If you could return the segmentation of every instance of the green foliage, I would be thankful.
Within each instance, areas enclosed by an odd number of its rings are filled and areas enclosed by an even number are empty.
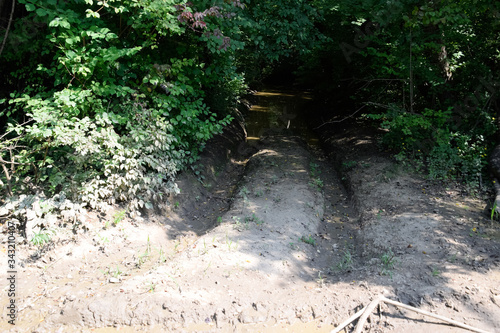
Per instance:
[[[386,2],[363,0],[356,1],[344,0],[332,2],[327,0],[313,2],[329,23],[319,25],[328,42],[314,49],[312,55],[308,55],[299,70],[301,81],[315,85],[321,99],[326,101],[336,121],[343,118],[340,110],[345,110],[345,118],[359,115],[356,110],[366,113],[386,130],[382,141],[397,154],[397,158],[405,162],[411,161],[433,178],[455,177],[471,182],[477,182],[481,173],[485,173],[486,158],[495,138],[499,108],[498,96],[500,61],[499,53],[500,9],[498,2],[486,0],[473,1],[407,2]]]
[[[499,213],[497,209],[498,207],[497,201],[495,200],[492,206],[490,214],[490,219],[493,223],[494,220],[498,220],[499,216]]]
[[[43,229],[38,232],[34,232],[31,241],[32,244],[40,247],[50,242],[51,240],[51,235],[55,234],[54,233],[53,231],[47,229]]]
[[[250,216],[245,217],[245,223],[251,222],[255,222],[258,226],[262,225],[264,222],[263,220],[258,217],[257,217],[255,213],[254,213]]]
[[[397,262],[397,260],[395,257],[395,255],[391,249],[388,249],[381,257],[381,269],[380,274],[383,275],[389,275],[392,280],[393,273],[393,269],[394,269]]]
[[[317,178],[313,178],[310,183],[311,186],[316,188],[319,191],[323,188],[324,184],[322,180],[318,177]]]
[[[493,127],[484,126],[467,134],[462,131],[453,131],[449,128],[452,126],[451,119],[452,113],[451,109],[444,111],[427,109],[421,114],[410,113],[403,110],[393,109],[382,114],[374,114],[367,116],[373,119],[381,120],[381,126],[389,131],[383,138],[383,142],[389,147],[399,152],[397,158],[401,161],[412,160],[418,168],[425,168],[430,178],[441,179],[460,177],[468,181],[472,181],[483,172],[487,163],[487,154],[492,145],[487,143],[485,138],[491,136]]]
[[[316,246],[316,240],[310,235],[308,236],[302,236],[298,239],[301,241],[307,244],[314,246]]]
[[[349,271],[352,270],[353,266],[353,257],[350,251],[345,249],[344,254],[341,259],[337,264],[336,267],[331,267],[333,268],[331,269],[335,268],[340,271],[343,272]]]
[[[16,18],[0,63],[3,68],[9,67],[11,71],[0,74],[5,83],[0,92],[0,101],[4,102],[0,115],[8,126],[1,129],[0,153],[4,173],[0,179],[7,195],[18,195],[39,188],[48,196],[62,194],[71,201],[83,203],[92,208],[103,208],[109,204],[124,202],[132,213],[144,207],[150,207],[165,195],[178,192],[174,180],[177,172],[195,161],[205,142],[231,121],[231,112],[245,88],[243,77],[234,66],[234,53],[243,45],[225,34],[235,34],[240,30],[232,21],[241,7],[238,1],[232,3],[222,2],[211,7],[203,1],[188,5],[171,0],[139,2],[134,0],[120,1],[112,0],[96,3],[92,1],[20,0],[27,12]]]
[[[317,24],[323,20],[317,8],[309,1],[302,0],[288,1],[281,0],[277,1],[260,0],[258,1],[246,1],[245,17],[241,19],[242,40],[245,44],[245,52],[240,53],[238,59],[238,66],[245,70],[247,79],[251,83],[258,83],[264,78],[270,75],[275,68],[279,66],[284,58],[289,61],[302,55],[310,54],[313,49],[319,46],[320,41],[325,39],[318,29]]]
[[[125,218],[126,214],[126,210],[124,208],[123,210],[117,211],[113,216],[113,223],[115,226],[119,223]]]

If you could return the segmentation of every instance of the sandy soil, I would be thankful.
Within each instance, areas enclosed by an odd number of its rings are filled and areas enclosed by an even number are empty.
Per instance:
[[[338,126],[323,126],[320,131],[323,148],[309,146],[301,139],[283,131],[275,131],[250,144],[243,142],[243,130],[236,125],[210,144],[201,161],[200,173],[185,173],[180,180],[182,194],[141,218],[126,218],[115,224],[113,214],[88,214],[81,217],[84,226],[74,230],[62,226],[50,244],[37,248],[18,238],[18,323],[8,325],[6,287],[2,286],[0,330],[11,332],[130,332],[137,331],[234,332],[328,332],[380,294],[392,299],[492,332],[500,332],[500,227],[484,214],[485,200],[466,194],[460,185],[435,183],[404,170],[378,150],[376,143],[377,133],[355,122],[340,130]],[[365,330],[371,332],[457,332],[461,330],[433,319],[384,304],[373,314]],[[6,254],[6,235],[4,229],[1,252]],[[0,280],[6,282],[6,269],[1,269]]]

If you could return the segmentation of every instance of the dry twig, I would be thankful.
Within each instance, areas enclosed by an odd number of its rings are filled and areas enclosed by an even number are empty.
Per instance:
[[[378,305],[383,302],[389,304],[396,306],[428,316],[445,322],[455,326],[475,332],[482,333],[489,333],[489,332],[470,326],[443,316],[437,315],[424,310],[419,309],[399,302],[388,299],[381,295],[375,299],[368,305],[335,328],[331,333],[338,333],[345,327],[352,322],[358,318],[361,317],[358,322],[355,329],[355,333],[360,333],[364,326],[366,320],[370,314],[375,308]]]

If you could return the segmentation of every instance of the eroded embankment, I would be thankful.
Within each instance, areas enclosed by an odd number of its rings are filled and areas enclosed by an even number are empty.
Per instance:
[[[474,196],[469,192],[471,188],[457,182],[431,180],[419,174],[380,151],[378,143],[382,133],[362,120],[343,118],[320,126],[320,134],[325,147],[340,172],[344,183],[350,194],[351,202],[359,211],[358,230],[355,244],[358,256],[354,258],[353,271],[344,275],[348,279],[365,282],[369,294],[382,286],[389,297],[422,309],[492,332],[500,330],[500,269],[500,248],[498,224],[485,215],[483,210],[486,204],[487,193],[476,192]],[[458,330],[439,323],[434,323],[427,317],[399,312],[390,306],[381,312],[380,321],[372,323],[371,327],[386,330],[394,329],[407,332],[450,332]],[[359,288],[354,294],[360,294]]]

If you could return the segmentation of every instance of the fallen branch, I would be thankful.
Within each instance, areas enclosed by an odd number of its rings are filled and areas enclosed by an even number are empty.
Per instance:
[[[369,304],[364,312],[360,318],[357,325],[356,324],[355,333],[359,333],[363,330],[364,324],[369,316],[373,311],[376,307],[378,305],[384,300],[384,296],[380,295],[376,298]]]
[[[442,316],[431,313],[427,311],[416,308],[399,302],[388,299],[380,295],[375,299],[368,305],[335,328],[331,333],[338,333],[345,327],[358,318],[361,317],[358,322],[355,329],[355,333],[361,333],[361,332],[368,317],[378,304],[385,303],[400,307],[402,308],[435,318],[455,326],[469,330],[474,332],[483,333],[489,333],[489,332],[482,330]]]
[[[345,117],[339,120],[332,120],[325,122],[318,126],[314,128],[315,130],[320,128],[328,124],[336,123],[340,123],[350,118],[351,118],[365,107],[367,106],[365,105],[364,105],[358,109],[348,116]]]
[[[361,316],[367,308],[366,305],[365,307],[352,316],[350,318],[343,322],[339,325],[333,330],[329,333],[339,333],[344,327],[348,325],[355,320]]]

